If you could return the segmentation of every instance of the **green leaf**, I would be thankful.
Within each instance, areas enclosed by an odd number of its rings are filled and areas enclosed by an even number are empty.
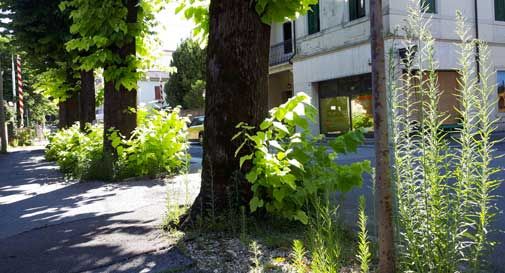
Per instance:
[[[287,174],[287,175],[281,177],[281,181],[290,186],[291,189],[296,190],[297,186],[296,185],[296,178],[295,176],[291,174]]]
[[[257,173],[255,168],[253,168],[246,176],[246,180],[251,183],[257,182],[256,181],[258,177],[258,173]]]
[[[264,206],[264,201],[255,196],[255,197],[252,198],[250,202],[250,206],[251,212],[255,212],[258,208],[260,208]]]
[[[235,155],[233,156],[237,157],[240,152],[247,142],[247,140],[244,140],[241,144],[237,149],[235,152]]]
[[[279,122],[274,122],[272,123],[275,128],[284,132],[287,134],[289,134],[290,133],[288,129],[283,123]]]
[[[276,201],[281,202],[282,202],[286,194],[285,189],[283,188],[276,188],[275,190],[274,188],[273,195]]]
[[[269,145],[273,147],[278,150],[283,151],[285,151],[285,149],[281,146],[277,140],[270,140],[269,143]]]
[[[293,217],[297,220],[298,220],[302,223],[306,225],[307,223],[308,225],[308,217],[307,215],[304,211],[300,210],[299,210],[295,213],[297,214]]]
[[[302,164],[296,159],[291,159],[287,162],[289,162],[289,164],[301,170],[304,170],[304,168]]]
[[[249,154],[249,155],[242,156],[240,159],[240,167],[241,169],[245,161],[250,160],[253,158],[253,154]]]
[[[268,120],[264,120],[260,125],[260,129],[262,130],[265,130],[271,126],[272,126],[272,121],[271,121],[267,119]]]

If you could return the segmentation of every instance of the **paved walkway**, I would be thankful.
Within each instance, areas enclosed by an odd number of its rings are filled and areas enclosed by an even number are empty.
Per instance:
[[[136,181],[112,184],[97,182],[78,183],[74,181],[65,181],[52,163],[44,162],[42,148],[36,148],[29,150],[23,150],[0,156],[0,273],[19,272],[60,272],[64,273],[77,272],[163,272],[170,270],[180,272],[191,272],[194,263],[179,252],[159,229],[165,210],[165,197],[170,186],[165,181]]]

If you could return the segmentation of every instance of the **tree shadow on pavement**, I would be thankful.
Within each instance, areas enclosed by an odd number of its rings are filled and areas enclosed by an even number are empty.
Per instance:
[[[33,230],[0,240],[0,272],[6,273],[15,272],[135,272],[150,269],[143,272],[156,272],[156,269],[179,268],[185,268],[192,265],[192,261],[170,246],[157,226],[150,221],[126,220],[113,220],[123,213],[115,213]]]
[[[193,263],[169,243],[159,228],[165,207],[166,185],[162,180],[135,181],[118,183],[89,182],[83,183],[64,179],[54,164],[44,161],[42,149],[27,151],[19,151],[0,156],[0,272],[141,272],[157,272],[161,269],[185,268]]]

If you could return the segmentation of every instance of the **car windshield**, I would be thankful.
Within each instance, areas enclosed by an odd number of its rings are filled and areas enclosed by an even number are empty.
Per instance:
[[[196,126],[203,125],[204,121],[204,117],[202,116],[198,117],[195,117],[192,121],[190,125],[190,127]]]

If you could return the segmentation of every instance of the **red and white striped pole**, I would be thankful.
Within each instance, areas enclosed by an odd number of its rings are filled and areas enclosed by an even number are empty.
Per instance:
[[[18,102],[20,121],[20,127],[24,127],[24,102],[23,83],[21,65],[21,60],[18,54],[16,61],[17,75],[18,95]]]

